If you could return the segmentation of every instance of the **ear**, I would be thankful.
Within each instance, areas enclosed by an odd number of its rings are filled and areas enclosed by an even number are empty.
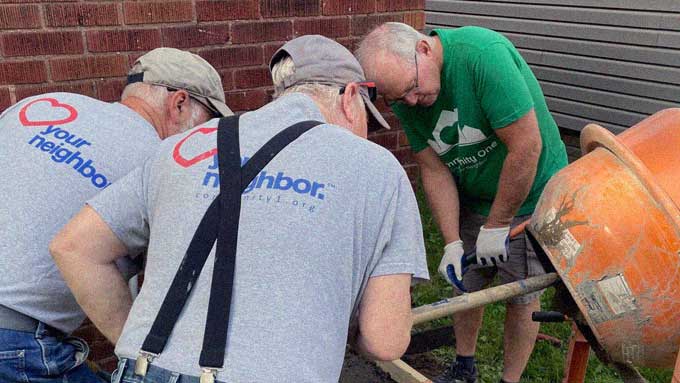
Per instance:
[[[167,105],[169,116],[173,121],[180,121],[182,120],[181,116],[189,110],[190,101],[189,98],[189,94],[184,90],[181,89],[174,92],[169,93]]]
[[[341,100],[342,104],[343,113],[348,122],[353,125],[357,121],[358,115],[356,111],[357,105],[361,105],[356,98],[361,97],[359,93],[359,85],[353,82],[348,84],[347,84]]]
[[[419,40],[416,45],[416,52],[423,55],[427,56],[432,54],[433,50],[432,46],[429,43],[429,42],[423,39],[424,40]]]

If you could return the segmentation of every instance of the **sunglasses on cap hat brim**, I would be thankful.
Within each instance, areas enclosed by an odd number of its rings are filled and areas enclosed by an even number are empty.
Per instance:
[[[377,88],[374,82],[370,81],[365,81],[363,82],[357,82],[358,85],[366,89],[371,102],[376,102],[378,94]],[[369,119],[368,132],[374,132],[383,129],[383,126],[381,126],[370,111],[371,110],[367,110],[367,114]],[[346,86],[340,87],[339,93],[342,94],[345,92]]]
[[[186,91],[190,98],[196,101],[205,107],[212,115],[211,117],[221,117],[221,114],[214,107],[204,100],[195,96],[188,91],[184,89],[165,86],[168,92],[175,92],[179,90],[183,90]]]
[[[167,85],[150,83],[150,84],[166,88],[168,92],[175,92],[181,89],[182,90],[186,91],[190,98],[198,102],[206,108],[212,115],[211,117],[220,117],[221,113],[206,101],[194,95],[189,91],[185,89],[173,87]],[[144,74],[143,72],[128,75],[127,80],[127,84],[132,84],[140,82],[143,82]]]
[[[375,102],[378,94],[377,89],[375,82],[369,81],[366,81],[362,82],[357,82],[356,84],[360,86],[365,88],[367,91],[371,102]],[[346,87],[347,86],[344,86],[340,88],[339,92],[340,94],[344,94]]]

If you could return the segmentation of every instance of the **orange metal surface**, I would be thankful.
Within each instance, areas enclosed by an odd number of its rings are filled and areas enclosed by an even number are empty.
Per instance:
[[[581,134],[581,146],[585,155],[554,176],[545,188],[528,228],[538,241],[566,285],[597,340],[612,361],[650,367],[673,367],[680,344],[680,209],[680,109],[668,109],[657,113],[617,136],[596,125],[588,125]]]
[[[575,324],[572,324],[572,337],[571,337],[565,365],[565,376],[562,383],[584,383],[587,370],[588,360],[590,352],[590,346]]]
[[[679,350],[675,368],[673,376],[672,383],[680,383],[680,350]]]

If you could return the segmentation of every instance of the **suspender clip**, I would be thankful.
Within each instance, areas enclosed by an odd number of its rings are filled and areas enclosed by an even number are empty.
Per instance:
[[[135,375],[144,377],[147,372],[149,364],[154,360],[154,358],[158,356],[158,354],[155,354],[141,350],[136,360],[135,367]]]
[[[216,379],[216,374],[219,369],[217,368],[206,367],[202,367],[202,372],[200,378],[200,383],[215,383]]]

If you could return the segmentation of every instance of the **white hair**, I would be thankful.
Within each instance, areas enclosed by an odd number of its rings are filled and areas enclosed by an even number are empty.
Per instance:
[[[272,70],[272,79],[275,90],[273,97],[275,99],[284,95],[295,93],[304,93],[314,98],[316,102],[322,105],[328,112],[332,114],[331,119],[335,120],[335,116],[340,113],[341,107],[341,96],[339,92],[340,86],[312,82],[298,84],[285,88],[284,81],[285,79],[295,73],[295,66],[292,57],[288,56],[283,58],[273,65]],[[361,97],[356,97],[359,101],[361,110],[365,107]]]
[[[382,53],[391,54],[401,59],[406,63],[413,66],[415,65],[416,46],[419,41],[423,40],[427,41],[430,45],[434,45],[434,38],[421,33],[412,27],[406,24],[397,22],[387,22],[377,27],[365,36],[355,51],[355,55],[365,71],[372,68],[371,60]],[[366,73],[367,78],[376,78],[375,73]]]
[[[288,56],[275,63],[272,69],[272,80],[275,88],[274,99],[290,93],[304,93],[314,97],[328,106],[334,105],[340,100],[339,90],[339,86],[328,85],[317,83],[304,83],[285,88],[284,84],[284,80],[295,73],[295,66],[292,57]]]
[[[190,97],[190,105],[191,115],[189,119],[184,126],[181,127],[180,133],[188,130],[212,118],[214,113],[211,111],[201,103]]]
[[[162,110],[166,99],[169,93],[165,87],[157,86],[140,82],[137,82],[132,84],[128,84],[124,89],[121,96],[121,100],[124,100],[129,97],[135,97],[143,100],[153,108],[156,110]]]
[[[151,106],[154,110],[163,111],[169,92],[166,87],[139,82],[130,84],[125,87],[121,96],[121,101],[129,97],[136,97],[142,99]],[[210,119],[213,113],[202,104],[189,96],[189,102],[191,115],[185,126],[181,127],[182,131],[186,131],[196,125]]]

